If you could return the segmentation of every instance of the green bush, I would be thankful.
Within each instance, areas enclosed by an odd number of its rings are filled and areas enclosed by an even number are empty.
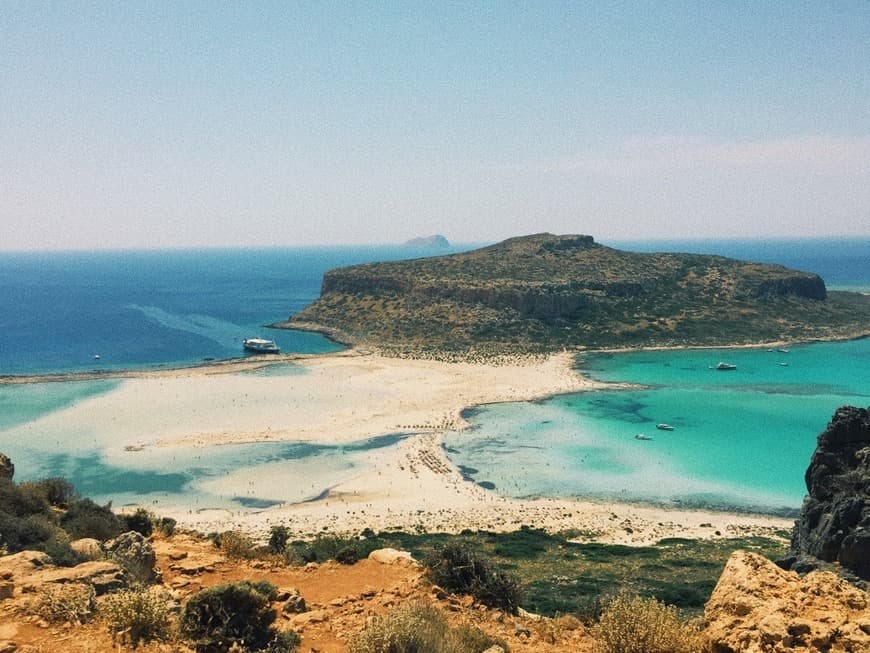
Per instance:
[[[122,643],[128,642],[135,647],[141,641],[161,640],[166,636],[169,623],[169,610],[168,597],[161,592],[149,589],[128,589],[106,596],[99,608],[99,612],[106,622],[109,630],[113,634],[113,638],[120,637]]]
[[[21,517],[8,513],[0,512],[0,549],[12,553],[27,549],[38,549],[51,538],[53,531],[51,524],[46,517],[39,515],[29,515]]]
[[[497,644],[507,651],[507,645],[502,641],[491,637],[476,627],[466,625],[455,628],[451,628],[440,611],[431,605],[423,603],[413,603],[396,609],[386,616],[373,618],[363,631],[349,641],[349,653],[480,653]]]
[[[174,534],[177,523],[177,521],[170,517],[161,517],[156,523],[157,530],[165,536],[170,536]]]
[[[697,630],[681,622],[677,609],[650,598],[620,594],[613,599],[605,609],[593,631],[596,642],[596,653],[699,653],[704,650],[704,644]]]
[[[23,517],[36,514],[49,515],[50,511],[48,503],[41,491],[29,485],[19,486],[9,479],[0,478],[0,514],[5,514],[17,517]]]
[[[63,478],[57,477],[52,477],[34,482],[24,483],[18,484],[22,489],[26,487],[39,494],[49,505],[57,508],[66,509],[71,503],[79,498],[78,493],[70,482]]]
[[[135,531],[147,538],[151,535],[154,529],[154,517],[150,512],[140,507],[132,514],[120,516],[125,531]]]
[[[220,585],[200,591],[187,602],[182,613],[180,624],[181,633],[192,641],[196,650],[202,653],[225,653],[235,644],[251,651],[265,650],[274,653],[293,650],[296,644],[291,645],[292,635],[278,633],[272,626],[277,614],[271,609],[268,596],[262,593],[263,586],[246,582]]]
[[[111,503],[101,507],[88,498],[84,498],[71,503],[66,513],[61,518],[60,523],[73,539],[84,538],[93,538],[101,541],[105,541],[119,535],[123,530],[122,521],[111,511]]]
[[[270,535],[268,544],[271,551],[280,554],[284,552],[290,539],[290,530],[286,526],[280,525],[275,525],[270,528]]]
[[[449,543],[426,557],[425,564],[430,581],[452,592],[470,594],[477,600],[485,605],[502,609],[515,614],[519,608],[522,595],[518,580],[512,575],[498,569],[487,559],[483,558],[466,545],[459,543]]]

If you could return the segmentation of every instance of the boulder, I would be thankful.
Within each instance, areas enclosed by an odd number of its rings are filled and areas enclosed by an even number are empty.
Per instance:
[[[104,561],[89,561],[73,567],[47,567],[31,573],[20,581],[22,586],[22,591],[29,592],[38,591],[39,587],[46,584],[82,583],[92,586],[98,596],[126,587],[128,583],[126,573],[116,564]]]
[[[0,452],[0,479],[12,479],[14,475],[14,465],[11,460],[4,454]]]
[[[279,600],[283,600],[282,614],[297,614],[306,612],[308,610],[305,599],[301,595],[298,589],[294,588],[285,588],[279,591]]]
[[[810,653],[816,651],[870,651],[870,604],[867,593],[855,587],[831,572],[815,571],[802,577],[793,572],[786,571],[759,555],[738,550],[730,558],[705,608],[706,636],[710,639],[712,653],[783,653],[797,649]]]
[[[76,553],[86,559],[93,560],[97,560],[103,557],[104,551],[100,541],[94,538],[81,538],[70,542],[70,548]]]
[[[418,564],[409,552],[397,550],[392,548],[385,548],[372,551],[368,557],[371,560],[384,564],[403,564],[413,566]]]
[[[838,409],[825,430],[819,435],[817,445],[805,475],[808,494],[805,499],[793,533],[789,558],[783,561],[783,567],[797,570],[813,568],[813,558],[829,562],[838,562],[862,579],[870,579],[870,409],[845,406]]]
[[[143,582],[153,582],[159,579],[160,575],[156,568],[156,555],[150,542],[141,534],[135,531],[129,531],[105,543],[106,556],[110,559],[115,561],[129,573],[133,574],[136,580]]]
[[[29,575],[35,571],[47,567],[53,567],[53,563],[51,558],[47,553],[36,551],[22,551],[17,553],[3,556],[0,556],[0,576],[7,579],[13,577],[21,578]]]

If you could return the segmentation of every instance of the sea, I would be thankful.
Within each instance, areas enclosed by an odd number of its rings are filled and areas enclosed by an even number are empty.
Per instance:
[[[468,478],[497,493],[517,497],[577,497],[790,514],[799,507],[805,491],[803,475],[817,437],[839,405],[870,406],[870,339],[772,348],[635,352],[578,356],[578,370],[596,379],[627,384],[631,388],[568,394],[545,400],[474,407],[466,412],[472,428],[444,435],[446,453]],[[342,347],[318,334],[269,328],[316,299],[326,269],[379,260],[394,260],[446,253],[398,246],[332,247],[134,251],[0,253],[0,375],[46,375],[97,370],[164,369],[242,356],[241,340],[255,336],[273,338],[285,352],[327,353]],[[322,495],[338,479],[366,465],[369,454],[413,435],[386,433],[352,445],[268,443],[205,448],[158,448],[133,457],[113,455],[107,445],[86,433],[47,432],[24,438],[28,425],[91,397],[109,394],[124,381],[105,379],[0,385],[0,451],[13,458],[18,481],[65,475],[84,494],[115,504],[256,510],[275,504],[310,500]],[[746,260],[776,263],[821,274],[829,288],[870,293],[870,239],[815,239],[603,242],[627,250],[714,253]],[[289,364],[258,373],[275,375],[304,373]],[[727,373],[713,369],[720,360],[737,366]],[[464,251],[477,245],[461,245],[446,251]],[[656,429],[658,423],[673,425],[673,431]]]

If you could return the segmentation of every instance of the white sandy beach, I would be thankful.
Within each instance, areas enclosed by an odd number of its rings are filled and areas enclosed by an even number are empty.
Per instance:
[[[454,532],[465,529],[513,530],[524,524],[555,530],[573,529],[599,541],[646,544],[668,536],[697,537],[727,536],[751,531],[768,534],[791,527],[791,521],[772,517],[674,510],[629,504],[563,500],[518,500],[503,498],[463,479],[444,456],[439,434],[464,427],[460,411],[471,406],[508,401],[531,400],[600,386],[574,372],[570,353],[489,364],[396,359],[352,351],[295,360],[305,368],[299,373],[284,375],[243,374],[246,364],[131,374],[113,391],[84,400],[20,427],[22,437],[43,433],[80,433],[115,459],[148,455],[148,450],[182,445],[202,447],[204,457],[221,445],[257,442],[298,441],[326,444],[354,442],[389,433],[416,433],[396,446],[370,451],[366,465],[337,475],[333,481],[318,480],[330,492],[318,500],[303,503],[297,499],[267,509],[235,512],[198,506],[159,511],[203,532],[242,528],[263,534],[271,524],[288,524],[301,536],[324,531],[358,532],[364,528],[396,528]],[[229,495],[242,480],[234,474],[208,481],[217,490],[224,484]],[[269,481],[280,488],[281,478]]]

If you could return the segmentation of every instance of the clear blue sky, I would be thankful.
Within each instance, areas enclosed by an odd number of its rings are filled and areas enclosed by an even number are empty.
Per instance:
[[[870,235],[870,2],[455,2],[422,3],[0,2],[0,249],[153,247],[394,242],[438,232],[457,242],[489,241],[530,232],[589,233],[601,239],[660,237]]]

